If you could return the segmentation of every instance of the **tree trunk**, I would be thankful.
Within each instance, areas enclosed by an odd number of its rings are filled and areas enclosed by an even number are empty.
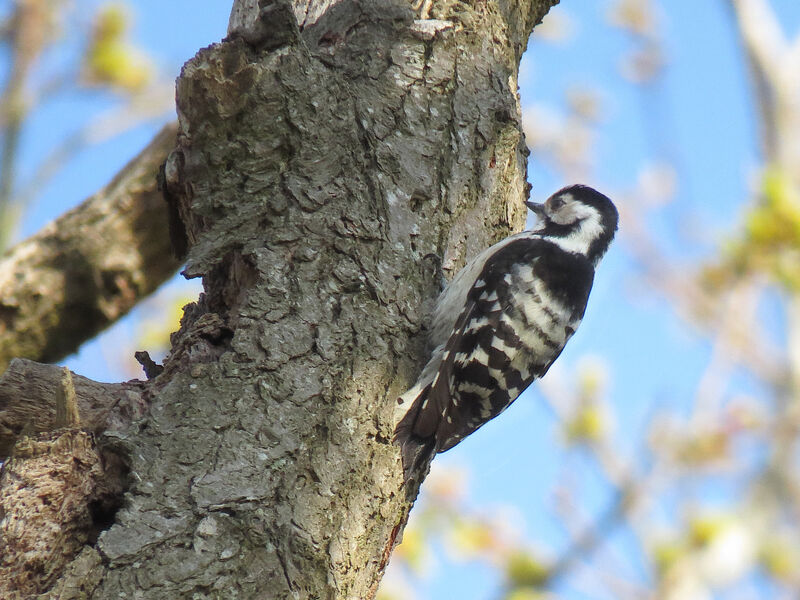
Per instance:
[[[395,399],[413,382],[424,361],[425,320],[439,291],[438,255],[446,273],[453,273],[468,257],[524,225],[525,150],[517,92],[517,67],[529,33],[554,1],[486,2],[434,2],[428,20],[417,20],[408,3],[388,0],[294,3],[245,0],[234,5],[228,39],[203,50],[186,64],[178,81],[179,142],[164,168],[169,199],[183,221],[188,252],[187,275],[203,278],[205,293],[186,313],[163,372],[147,384],[148,413],[112,435],[115,452],[123,452],[130,471],[129,488],[113,525],[80,553],[50,594],[62,598],[369,598],[373,595],[418,489],[405,489],[398,449],[392,443]]]

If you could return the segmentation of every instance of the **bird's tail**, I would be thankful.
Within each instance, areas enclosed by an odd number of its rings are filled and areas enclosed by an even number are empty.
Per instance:
[[[412,404],[398,424],[395,429],[393,442],[401,448],[401,452],[404,475],[404,480],[407,482],[421,472],[424,477],[436,451],[436,443],[435,436],[424,438],[414,434],[414,428],[422,406],[430,390],[430,385],[426,385],[412,401]],[[409,391],[399,399],[404,402],[409,401]]]

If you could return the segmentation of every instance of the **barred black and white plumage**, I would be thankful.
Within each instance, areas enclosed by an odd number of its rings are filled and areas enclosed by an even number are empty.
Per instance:
[[[398,399],[400,413],[394,439],[401,447],[406,478],[438,452],[447,450],[508,407],[531,382],[545,374],[582,321],[593,280],[595,268],[610,245],[618,224],[618,212],[608,197],[585,185],[572,185],[557,192],[543,204],[526,203],[540,218],[535,228],[507,238],[479,254],[458,273],[440,296],[432,320],[430,335],[431,357],[414,386]]]

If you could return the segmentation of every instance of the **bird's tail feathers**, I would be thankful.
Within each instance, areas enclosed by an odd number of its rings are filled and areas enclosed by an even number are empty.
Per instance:
[[[395,429],[393,442],[400,447],[405,481],[407,481],[427,467],[435,454],[435,437],[423,438],[414,434],[415,425],[423,403],[430,390],[430,384],[421,390]],[[403,395],[408,402],[408,393]]]
[[[436,453],[435,448],[435,438],[424,439],[412,436],[402,444],[401,448],[404,476],[404,480],[407,482],[418,476],[425,476],[432,460]]]

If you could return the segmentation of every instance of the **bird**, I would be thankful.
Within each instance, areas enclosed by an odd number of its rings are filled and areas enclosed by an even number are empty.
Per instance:
[[[586,185],[577,184],[562,188],[542,203],[524,202],[538,219],[533,228],[507,238],[482,251],[462,268],[440,294],[431,318],[428,340],[431,356],[414,385],[398,398],[393,441],[400,447],[406,482],[428,465],[436,454],[450,449],[487,422],[500,414],[533,382],[548,371],[582,321],[594,279],[595,270],[614,238],[619,218],[617,209],[608,197]]]

